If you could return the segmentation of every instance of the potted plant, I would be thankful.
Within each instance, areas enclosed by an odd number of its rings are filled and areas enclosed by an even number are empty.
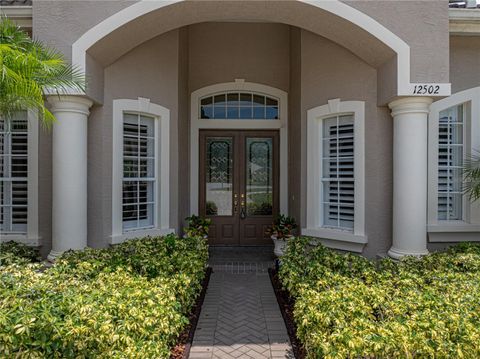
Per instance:
[[[207,218],[203,218],[199,216],[195,215],[191,215],[185,219],[187,222],[187,227],[184,228],[185,237],[195,237],[199,236],[203,238],[208,238],[208,234],[211,223],[211,219]]]
[[[276,217],[271,227],[267,230],[267,234],[270,235],[275,245],[274,250],[274,254],[278,257],[283,256],[285,247],[289,239],[289,238],[293,237],[293,232],[297,227],[296,220],[292,217],[281,214]]]
[[[218,213],[218,208],[215,202],[211,201],[207,201],[206,204],[206,214],[209,215],[217,215]]]

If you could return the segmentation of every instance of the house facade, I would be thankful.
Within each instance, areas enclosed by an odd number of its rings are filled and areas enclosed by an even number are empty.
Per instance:
[[[108,246],[132,238],[182,231],[187,215],[199,214],[213,219],[209,240],[211,245],[250,246],[271,244],[265,233],[275,214],[284,213],[296,218],[301,232],[330,247],[363,254],[367,257],[417,255],[463,241],[480,241],[480,203],[471,203],[462,188],[462,165],[480,146],[480,10],[460,3],[454,8],[446,1],[341,1],[337,0],[301,1],[16,1],[2,0],[2,11],[32,33],[35,38],[58,49],[87,76],[87,91],[45,97],[58,121],[46,132],[32,113],[24,113],[9,124],[0,121],[2,150],[0,240],[17,240],[40,248],[51,260],[67,249]]]

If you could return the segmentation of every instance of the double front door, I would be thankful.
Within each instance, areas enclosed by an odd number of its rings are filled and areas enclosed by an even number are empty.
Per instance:
[[[279,136],[278,131],[266,131],[208,130],[200,132],[200,181],[199,214],[213,220],[209,235],[209,244],[216,245],[263,245],[273,243],[265,232],[271,224],[274,216],[278,214],[279,208],[279,166],[278,162],[279,154]]]

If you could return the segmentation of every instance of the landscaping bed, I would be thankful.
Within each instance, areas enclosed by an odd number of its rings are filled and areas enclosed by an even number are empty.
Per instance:
[[[168,358],[180,335],[189,323],[196,300],[203,287],[208,253],[206,241],[202,237],[182,238],[170,235],[164,237],[139,239],[126,242],[108,249],[90,249],[65,253],[52,268],[41,271],[41,264],[30,264],[30,260],[21,256],[7,254],[4,247],[0,257],[0,352],[6,357],[37,358]]]
[[[282,288],[282,284],[278,277],[278,273],[276,269],[269,268],[269,274],[270,278],[282,316],[284,320],[287,330],[295,359],[304,359],[306,354],[305,355],[305,350],[301,342],[298,338],[296,334],[296,327],[293,314],[295,301],[293,297],[291,297],[287,291]]]
[[[207,267],[205,276],[202,282],[202,289],[189,315],[189,323],[178,337],[176,345],[172,348],[171,352],[170,359],[187,359],[189,355],[194,336],[195,331],[198,323],[201,311],[202,306],[204,301],[210,278],[212,271],[212,267]]]
[[[375,262],[353,254],[342,254],[321,246],[311,246],[309,238],[294,238],[289,244],[278,275],[283,287],[293,299],[293,316],[296,327],[296,335],[304,347],[307,358],[419,358],[427,357],[444,358],[479,358],[480,352],[480,245],[465,244],[450,249],[444,253],[434,253],[418,259],[411,257],[398,262],[387,259]]]

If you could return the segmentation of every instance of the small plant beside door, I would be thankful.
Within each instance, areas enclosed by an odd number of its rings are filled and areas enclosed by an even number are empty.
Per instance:
[[[271,227],[266,231],[266,234],[271,236],[275,246],[274,249],[274,254],[278,257],[283,256],[285,248],[287,244],[289,239],[293,237],[293,233],[297,226],[295,219],[292,217],[281,214],[281,215],[276,216]]]
[[[209,229],[212,221],[208,218],[204,218],[196,215],[192,215],[186,218],[187,223],[187,227],[184,228],[184,233],[186,237],[197,237],[208,238]]]

